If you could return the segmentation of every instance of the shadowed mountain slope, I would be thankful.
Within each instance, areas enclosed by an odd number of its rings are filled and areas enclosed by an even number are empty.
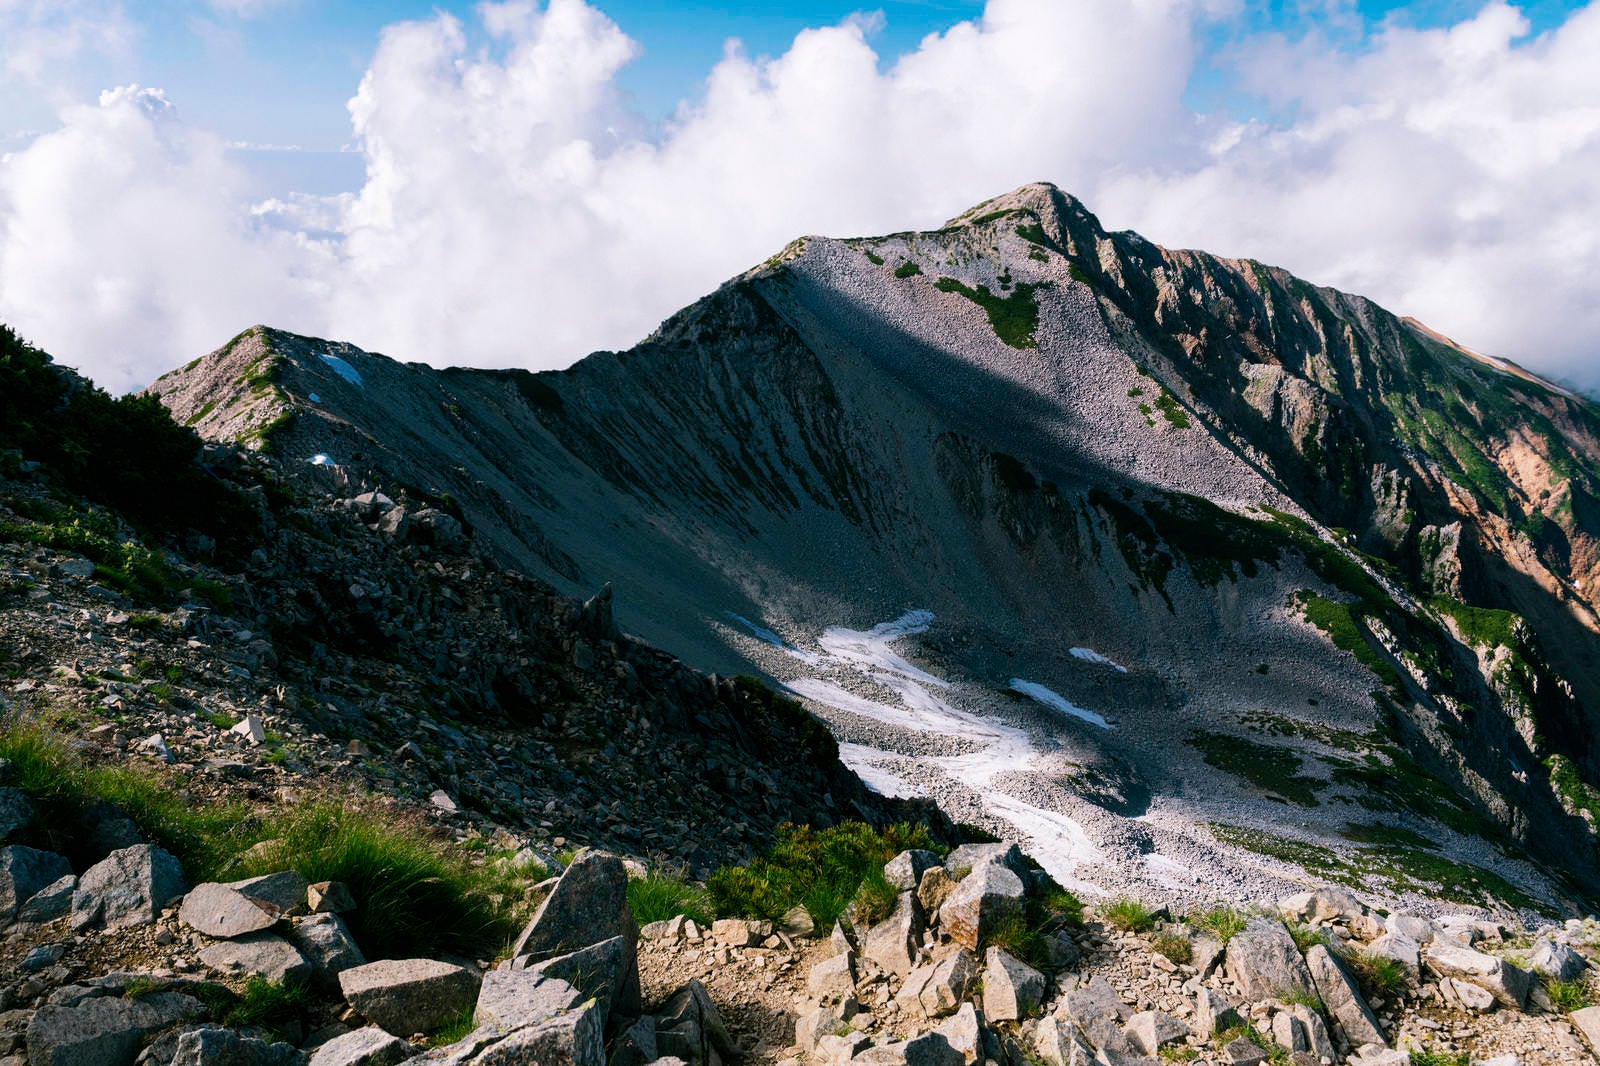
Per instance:
[[[709,670],[762,669],[830,720],[850,764],[880,790],[929,794],[955,817],[1022,832],[1057,877],[1101,884],[1132,877],[1196,895],[1262,896],[1320,862],[1374,892],[1449,893],[1477,903],[1600,889],[1592,822],[1599,808],[1600,627],[1594,588],[1600,577],[1600,411],[1519,368],[1471,353],[1372,304],[1252,262],[1164,250],[1130,233],[1107,233],[1076,199],[1036,184],[976,207],[939,230],[855,241],[807,237],[674,317],[632,351],[596,353],[564,372],[437,370],[258,326],[151,387],[178,419],[211,438],[247,442],[465,518],[479,549],[576,594],[614,582],[621,625]],[[1522,861],[1524,848],[1561,876]]]

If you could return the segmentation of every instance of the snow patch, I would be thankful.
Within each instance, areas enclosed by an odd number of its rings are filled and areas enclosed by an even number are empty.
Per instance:
[[[1019,678],[1011,678],[1008,686],[1014,691],[1033,699],[1037,703],[1107,730],[1113,728],[1103,716],[1079,707],[1042,685]]]
[[[870,790],[891,798],[917,798],[927,795],[922,789],[885,769],[879,763],[884,760],[898,757],[893,754],[863,745],[842,742],[839,746],[839,756],[844,765],[857,775]]]
[[[1069,649],[1071,655],[1081,660],[1110,666],[1122,673],[1128,673],[1127,668],[1115,662],[1108,657],[1092,649],[1085,647],[1074,647]]]
[[[927,610],[909,610],[892,622],[881,623],[866,631],[857,631],[841,627],[829,627],[817,641],[827,654],[847,661],[869,672],[884,671],[934,686],[947,687],[950,683],[915,667],[891,649],[890,644],[901,637],[924,633],[935,616]]]
[[[315,392],[308,394],[308,401],[315,404],[320,404],[321,402],[319,395]]]
[[[327,466],[336,465],[332,459],[325,453],[317,453],[307,461],[313,465],[322,466]]]
[[[347,382],[358,387],[363,387],[363,382],[360,374],[352,365],[342,358],[326,353],[321,353],[320,358],[336,373]]]
[[[749,629],[755,637],[780,649],[790,656],[813,666],[820,661],[821,656],[813,652],[804,651],[789,644],[777,633],[759,625],[734,612],[725,612],[728,617]]]

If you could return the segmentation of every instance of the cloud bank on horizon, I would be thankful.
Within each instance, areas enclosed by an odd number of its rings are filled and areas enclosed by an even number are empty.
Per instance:
[[[113,390],[136,388],[257,321],[438,365],[563,367],[593,349],[630,346],[672,312],[804,233],[858,236],[933,226],[973,204],[1032,180],[1049,180],[1076,194],[1112,228],[1135,228],[1156,242],[1266,260],[1413,315],[1465,344],[1592,388],[1600,385],[1600,17],[1596,0],[1536,37],[1518,8],[1498,0],[1438,29],[1379,28],[1353,42],[1251,31],[1208,53],[1215,28],[1239,17],[1235,0],[989,0],[981,18],[954,25],[888,65],[872,49],[872,16],[801,32],[781,56],[754,60],[731,43],[698,95],[655,130],[631,112],[615,78],[639,48],[603,11],[580,0],[481,3],[467,25],[449,14],[387,26],[348,109],[367,175],[359,190],[335,198],[304,195],[258,202],[222,135],[192,126],[160,90],[123,87],[60,108],[58,126],[0,158],[0,319]],[[94,41],[94,0],[64,2],[74,38],[53,38],[41,5],[0,3],[0,20],[26,18],[39,47],[78,55]],[[1202,60],[1225,71],[1229,93],[1256,101],[1249,116],[1195,110],[1187,101]],[[37,68],[37,55],[0,50],[0,78]],[[121,5],[107,2],[105,23],[126,38]]]

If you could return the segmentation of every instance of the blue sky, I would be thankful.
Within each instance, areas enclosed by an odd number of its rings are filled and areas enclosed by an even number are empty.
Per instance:
[[[116,387],[133,387],[259,320],[432,362],[548,367],[637,340],[668,314],[802,233],[865,234],[932,225],[1025,180],[1051,180],[1079,195],[1113,228],[1136,228],[1158,242],[1268,260],[1415,315],[1465,343],[1591,387],[1600,383],[1600,66],[1600,0],[898,0],[737,5],[643,0],[504,0],[499,3],[317,0],[0,0],[0,318]]]

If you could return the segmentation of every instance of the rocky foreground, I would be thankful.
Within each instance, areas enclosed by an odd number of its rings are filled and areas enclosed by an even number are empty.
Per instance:
[[[1435,920],[1371,911],[1346,891],[1324,888],[1282,900],[1277,914],[1220,911],[1183,918],[1118,902],[1097,919],[1019,938],[1020,921],[1051,885],[1011,844],[963,845],[945,856],[909,850],[888,863],[884,876],[899,893],[887,918],[869,926],[845,919],[822,931],[797,909],[782,924],[725,918],[704,929],[683,915],[638,926],[628,904],[628,878],[644,871],[607,852],[580,851],[561,874],[526,888],[537,909],[519,937],[494,960],[403,958],[369,962],[342,916],[361,906],[340,883],[311,883],[288,871],[229,884],[188,885],[176,858],[141,842],[117,850],[79,875],[64,856],[16,845],[0,849],[0,916],[10,923],[0,953],[7,979],[0,991],[0,1066],[391,1066],[396,1063],[713,1066],[740,1061],[849,1066],[1150,1066],[1165,1061],[1375,1066],[1451,1063],[1505,1066],[1586,1062],[1600,1041],[1600,1007],[1561,1010],[1591,984],[1600,923],[1576,920],[1530,933],[1462,915]],[[299,1013],[317,1024],[239,1014],[267,982],[313,989]],[[1365,977],[1376,960],[1392,960],[1396,976],[1384,997],[1374,996]],[[27,802],[10,788],[0,794],[12,822],[28,817]],[[1019,959],[998,942],[1027,951],[1040,968]]]

